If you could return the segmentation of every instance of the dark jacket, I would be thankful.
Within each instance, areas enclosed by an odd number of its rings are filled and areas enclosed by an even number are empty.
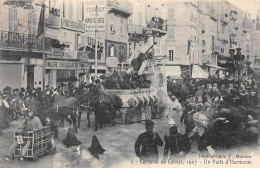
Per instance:
[[[164,158],[165,160],[168,156],[170,150],[170,155],[175,155],[180,153],[181,152],[187,153],[188,152],[190,147],[189,146],[190,143],[188,138],[184,135],[182,135],[178,133],[176,136],[171,136],[165,135],[164,139],[165,143],[164,154]]]
[[[149,133],[145,132],[139,135],[135,144],[135,152],[137,156],[138,157],[142,160],[147,161],[154,161],[158,160],[158,150],[157,146],[161,146],[163,145],[163,141],[162,140],[158,134],[159,133]],[[140,149],[141,147],[142,145],[142,149]]]

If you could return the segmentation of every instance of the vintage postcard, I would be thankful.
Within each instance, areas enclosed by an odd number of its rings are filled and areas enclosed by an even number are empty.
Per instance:
[[[260,168],[260,163],[260,46],[260,0],[81,0],[0,0],[0,168]]]

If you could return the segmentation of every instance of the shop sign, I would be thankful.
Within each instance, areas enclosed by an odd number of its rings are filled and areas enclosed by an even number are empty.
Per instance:
[[[43,62],[42,59],[38,59],[32,58],[30,60],[30,65],[35,65],[42,66]]]
[[[47,60],[47,62],[45,64],[46,69],[76,69],[77,65],[77,62],[75,61],[67,61],[51,60]]]
[[[82,22],[72,20],[64,18],[62,18],[61,21],[61,27],[67,29],[75,31],[84,32],[85,32],[85,24]]]
[[[20,61],[21,59],[21,57],[11,56],[0,56],[0,60],[4,60],[13,61]]]
[[[86,33],[89,34],[95,34],[95,30],[97,30],[97,33],[100,34],[104,34],[105,32],[106,27],[105,23],[106,11],[106,4],[105,0],[86,0],[85,6],[85,10],[84,11],[86,15],[85,21],[86,25]],[[97,10],[97,14],[96,12]]]
[[[45,22],[46,26],[47,27],[56,29],[60,29],[61,25],[61,21],[59,16],[54,15],[50,13],[49,16],[49,18],[46,18],[46,24]]]

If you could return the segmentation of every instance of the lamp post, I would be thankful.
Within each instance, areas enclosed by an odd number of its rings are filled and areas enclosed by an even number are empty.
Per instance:
[[[97,20],[98,12],[97,14],[98,8],[98,6],[96,6],[96,15],[95,30],[95,79],[97,79],[98,78],[97,73],[97,55],[98,57],[97,52]]]
[[[249,56],[247,56],[247,62],[246,60],[247,70],[247,76],[249,72],[249,67],[252,62],[250,61],[249,60]]]

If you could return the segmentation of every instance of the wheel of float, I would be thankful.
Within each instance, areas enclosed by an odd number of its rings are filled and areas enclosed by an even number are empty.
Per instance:
[[[36,162],[38,161],[38,154],[34,153],[33,157],[33,161]]]

